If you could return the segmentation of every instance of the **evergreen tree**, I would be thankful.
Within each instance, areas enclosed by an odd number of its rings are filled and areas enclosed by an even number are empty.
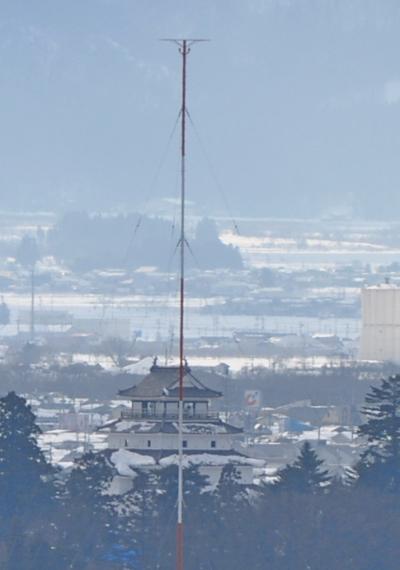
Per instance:
[[[40,254],[36,239],[27,235],[24,235],[19,244],[16,254],[16,259],[22,266],[27,267],[33,268],[38,260],[40,259]]]
[[[140,562],[140,569],[149,570],[159,567],[162,559],[160,549],[162,542],[162,530],[164,526],[160,520],[158,503],[160,492],[159,474],[156,470],[146,471],[138,469],[133,481],[133,488],[121,497],[118,509],[121,514],[119,529],[120,538],[125,545],[134,549]]]
[[[49,570],[56,567],[60,570],[66,567],[62,563],[64,546],[62,540],[59,540],[59,529],[55,523],[56,517],[56,496],[54,484],[54,470],[47,462],[37,443],[37,438],[41,431],[35,422],[35,417],[25,399],[17,396],[13,391],[0,400],[0,567],[9,570],[35,570],[39,567],[44,570]]]
[[[65,563],[65,558],[62,544],[57,545],[57,538],[49,527],[42,524],[37,529],[37,524],[28,523],[22,519],[17,522],[15,518],[12,527],[13,534],[8,536],[6,544],[0,546],[0,567],[6,570],[55,570],[67,570],[68,566]]]
[[[249,500],[249,489],[243,483],[240,472],[234,464],[228,462],[222,469],[219,481],[214,492],[215,508],[210,514],[208,547],[212,554],[213,568],[226,567],[232,570],[240,570],[248,566],[252,567],[252,559],[250,555],[252,549],[250,545],[252,538],[251,533],[247,531],[253,526],[252,510]]]
[[[26,516],[35,513],[47,507],[52,495],[51,479],[52,469],[38,445],[37,438],[41,431],[35,422],[35,416],[24,398],[17,396],[13,391],[6,396],[0,399],[0,515],[7,517],[22,513]]]
[[[372,387],[365,400],[366,404],[362,410],[367,419],[359,428],[359,434],[367,438],[367,448],[363,453],[356,469],[360,483],[375,485],[388,490],[400,491],[400,374],[382,380],[381,385],[377,387]]]
[[[133,544],[139,561],[139,567],[145,570],[153,570],[159,568],[165,570],[173,570],[175,566],[176,542],[177,496],[178,469],[175,464],[158,470],[138,471],[134,479],[132,491],[125,494],[122,500],[122,508],[123,518],[120,524],[126,545]],[[197,466],[190,466],[184,469],[184,519],[185,549],[185,567],[189,570],[208,570],[210,559],[208,551],[205,551],[204,546],[210,540],[210,520],[212,516],[213,497],[210,491],[208,478],[202,474]]]
[[[217,520],[216,513],[217,515],[215,497],[210,488],[210,483],[208,477],[201,473],[199,466],[195,465],[190,465],[184,472],[184,495],[185,543],[185,559],[188,570],[208,570],[213,567],[212,564],[213,558],[212,549],[204,548],[204,545],[209,545],[211,540],[211,535],[213,527],[213,521]]]
[[[160,470],[159,475],[159,490],[157,502],[157,514],[161,527],[158,532],[160,539],[157,549],[158,565],[155,567],[164,570],[173,570],[176,566],[176,529],[178,502],[177,492],[178,488],[178,469],[177,465],[170,465]],[[186,477],[184,473],[184,483]],[[184,508],[184,518],[186,510]]]
[[[246,487],[241,480],[241,474],[235,465],[231,463],[227,463],[222,469],[219,481],[215,491],[219,507],[225,509],[229,507],[240,510],[242,506],[248,502],[248,492]]]
[[[74,569],[85,568],[89,561],[97,561],[106,560],[117,540],[116,534],[117,524],[112,497],[107,493],[114,474],[113,468],[104,454],[89,452],[77,461],[66,484],[63,499],[64,510],[60,523],[64,528],[71,562],[69,568]]]
[[[214,220],[204,218],[197,224],[193,246],[196,252],[196,256],[201,267],[205,269],[212,269],[220,267],[225,267],[233,269],[239,269],[243,266],[241,256],[239,250],[233,246],[224,244],[219,237],[217,225]]]
[[[330,481],[327,470],[322,469],[324,462],[318,458],[317,454],[308,441],[306,441],[301,448],[300,455],[292,465],[288,465],[278,472],[279,481],[275,484],[275,489],[291,491],[302,493],[314,493],[321,490],[322,487]]]
[[[9,324],[10,320],[10,311],[8,306],[3,300],[0,304],[0,325],[5,325]]]

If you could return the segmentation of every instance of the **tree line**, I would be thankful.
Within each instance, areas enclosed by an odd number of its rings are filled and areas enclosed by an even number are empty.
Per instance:
[[[169,221],[160,217],[152,217],[133,213],[113,216],[101,215],[91,215],[86,212],[70,212],[63,215],[48,233],[39,232],[36,237],[27,235],[23,236],[15,252],[17,262],[26,267],[33,267],[43,254],[55,256],[57,260],[61,261],[77,273],[83,273],[96,269],[136,269],[141,266],[154,266],[164,271],[170,271],[178,261],[175,253],[179,237],[179,229],[174,221]],[[226,268],[234,270],[242,269],[242,259],[238,249],[224,243],[220,240],[216,223],[212,219],[204,218],[198,222],[194,234],[190,236],[189,243],[193,255],[188,258],[188,265],[203,270],[207,269]]]
[[[305,442],[296,461],[277,472],[274,484],[261,480],[255,485],[243,485],[237,468],[231,463],[225,464],[216,487],[211,488],[207,479],[194,464],[185,470],[184,485],[185,519],[185,569],[190,570],[241,570],[245,568],[283,570],[372,570],[378,568],[398,570],[400,551],[400,374],[383,380],[367,394],[363,411],[365,420],[358,430],[365,439],[365,445],[358,462],[343,480],[333,479],[309,442]],[[24,399],[11,392],[0,400],[0,567],[5,570],[102,569],[172,570],[175,566],[175,536],[177,469],[175,465],[157,470],[136,470],[132,489],[121,496],[109,494],[108,490],[115,473],[109,452],[87,453],[78,459],[70,473],[56,469],[46,459],[37,442],[40,432],[32,412]]]

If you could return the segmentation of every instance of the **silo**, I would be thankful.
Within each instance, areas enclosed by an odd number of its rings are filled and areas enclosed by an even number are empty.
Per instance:
[[[362,325],[360,358],[363,360],[374,360],[400,362],[400,288],[389,284],[384,284],[377,286],[364,288],[362,291]]]

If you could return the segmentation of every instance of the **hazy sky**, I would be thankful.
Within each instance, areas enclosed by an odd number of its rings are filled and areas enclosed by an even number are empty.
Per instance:
[[[0,180],[1,208],[132,209],[143,203],[164,152],[178,111],[180,62],[175,47],[158,42],[158,38],[183,35],[209,37],[212,42],[194,47],[189,63],[189,109],[217,175],[235,214],[311,216],[351,208],[356,216],[398,217],[400,210],[400,5],[399,0],[3,0],[0,5]],[[224,213],[224,206],[193,128],[189,134],[189,193],[201,212]],[[152,198],[174,196],[177,190],[178,140],[174,138]]]

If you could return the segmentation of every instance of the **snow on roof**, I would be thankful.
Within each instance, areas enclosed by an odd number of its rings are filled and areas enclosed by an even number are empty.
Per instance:
[[[39,418],[50,418],[50,417],[54,418],[58,418],[60,414],[60,410],[58,409],[48,409],[38,408],[35,412],[36,417]]]
[[[74,462],[72,461],[60,461],[57,465],[63,469],[66,470],[72,469],[74,466]]]
[[[79,411],[83,412],[84,411],[94,411],[100,409],[104,409],[109,406],[107,406],[102,403],[97,402],[93,403],[86,403],[80,406]]]
[[[185,454],[183,463],[184,467],[189,467],[192,465],[205,465],[222,466],[228,464],[253,466],[262,467],[266,463],[262,460],[250,458],[237,454],[227,455],[223,455],[203,453],[196,454],[186,455]],[[178,454],[172,454],[159,460],[160,465],[164,467],[178,464]]]
[[[109,404],[111,408],[116,408],[125,407],[130,408],[131,404],[131,402],[130,400],[126,400],[118,399],[119,400],[114,399],[110,401]]]
[[[141,454],[123,449],[121,449],[111,454],[111,461],[115,466],[119,474],[124,476],[128,476],[130,477],[134,475],[133,469],[135,468],[155,465],[156,463],[154,458],[150,456]]]
[[[381,284],[365,287],[365,290],[398,290],[400,289],[397,285],[390,283],[381,283]]]
[[[264,467],[266,461],[246,457],[242,455],[233,453],[230,455],[223,455],[202,453],[196,454],[185,455],[183,464],[185,468],[196,465],[222,466],[229,464],[258,467]],[[135,476],[134,469],[152,466],[156,466],[156,460],[150,455],[146,455],[123,449],[121,449],[112,453],[110,457],[111,461],[115,466],[119,475],[131,477]],[[178,454],[171,454],[159,460],[159,466],[164,467],[178,464]]]
[[[320,439],[328,441],[338,437],[337,426],[322,426],[320,430],[316,429],[311,431],[307,431],[299,434],[298,439],[301,440],[316,440]],[[339,434],[344,438],[345,436],[350,442],[352,438],[351,429],[350,429],[343,431]]]
[[[154,361],[154,357],[146,357],[135,363],[124,366],[123,371],[130,374],[140,375],[144,375],[149,373]]]
[[[40,444],[53,444],[51,445],[65,443],[69,441],[78,441],[78,435],[74,432],[68,430],[58,429],[47,431],[40,435],[38,439]]]
[[[89,439],[89,443],[97,447],[106,442],[107,435],[98,432],[94,432],[89,434],[82,432],[78,432],[62,429],[53,429],[45,432],[39,435],[38,441],[41,446],[52,445],[61,445],[70,442],[77,443],[81,441],[83,442]]]
[[[136,420],[115,419],[107,422],[98,428],[98,431],[102,433],[170,433],[174,434],[178,433],[178,423],[174,421],[165,421],[162,416],[153,421],[147,420],[140,421]],[[183,427],[184,433],[199,434],[234,434],[243,433],[242,429],[226,423],[220,420],[207,422],[185,421]]]
[[[192,422],[188,423],[183,423],[183,432],[186,433],[209,434],[215,434],[228,433],[228,430],[225,424],[219,423],[197,423]],[[178,432],[179,426],[175,421],[173,425]]]
[[[33,398],[27,397],[26,399],[28,404],[32,406],[39,406],[41,403],[41,401],[37,399],[32,397]]]
[[[82,402],[86,402],[88,398],[72,398],[63,395],[61,396],[51,394],[51,400],[56,404],[64,404],[62,405],[75,403],[77,401]]]
[[[61,463],[68,454],[69,456],[70,451],[65,449],[61,449],[53,448],[51,452],[51,461],[53,464],[57,464],[57,465]]]
[[[108,422],[101,426],[101,430],[103,431],[124,432],[128,432],[132,431],[136,432],[149,432],[154,429],[155,423],[151,422],[142,421],[142,422],[135,421],[121,420],[118,419]]]

